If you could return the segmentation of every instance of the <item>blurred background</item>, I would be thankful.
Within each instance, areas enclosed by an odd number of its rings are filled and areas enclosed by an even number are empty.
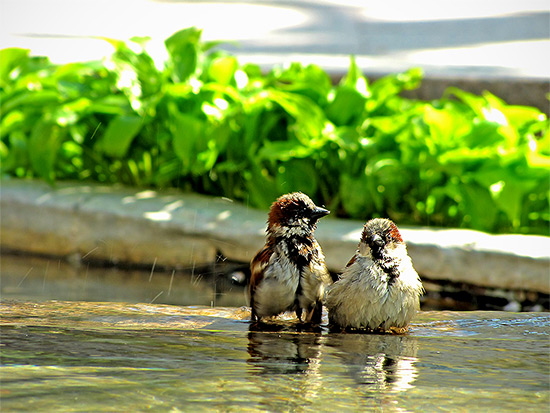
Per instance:
[[[235,45],[222,47],[237,54],[242,62],[250,61],[267,67],[292,61],[318,64],[329,72],[342,75],[348,68],[348,56],[353,54],[366,74],[386,74],[421,66],[428,77],[453,77],[484,80],[491,79],[528,79],[547,81],[549,74],[547,57],[550,51],[549,4],[545,0],[509,1],[477,1],[469,0],[453,3],[442,3],[434,0],[374,2],[348,0],[340,1],[321,0],[313,1],[159,1],[139,0],[125,1],[1,0],[0,47],[29,47],[34,55],[48,55],[52,61],[62,63],[96,59],[111,53],[110,45],[92,38],[98,36],[125,39],[135,36],[150,36],[159,43],[181,28],[193,26],[203,29],[203,40],[235,41]],[[162,46],[155,52],[163,53]]]

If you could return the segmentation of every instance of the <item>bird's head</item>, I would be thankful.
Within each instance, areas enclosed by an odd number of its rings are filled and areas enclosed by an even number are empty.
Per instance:
[[[308,196],[300,192],[296,192],[281,196],[271,206],[268,217],[268,232],[276,236],[284,236],[288,237],[297,236],[306,236],[310,234],[315,230],[317,221],[331,212],[326,209],[316,206]]]
[[[396,225],[389,219],[376,218],[368,221],[364,226],[359,245],[359,254],[366,256],[370,254],[374,258],[380,258],[387,255],[398,246],[404,245],[404,242]]]

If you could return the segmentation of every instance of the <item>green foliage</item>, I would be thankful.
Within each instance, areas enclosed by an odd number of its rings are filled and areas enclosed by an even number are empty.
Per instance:
[[[548,234],[550,218],[549,210],[550,132],[547,118],[536,108],[509,105],[488,92],[478,96],[451,87],[441,99],[431,102],[402,98],[401,91],[418,88],[423,73],[417,68],[369,83],[352,58],[348,74],[335,87],[322,68],[294,63],[286,68],[276,68],[264,75],[256,65],[240,65],[236,58],[200,41],[201,31],[191,27],[172,35],[165,43],[169,60],[156,63],[146,51],[147,39],[135,38],[128,42],[106,39],[115,49],[110,58],[100,62],[52,65],[47,58],[31,56],[28,50],[11,48],[0,51],[1,144],[2,173],[20,177],[40,177],[50,182],[60,179],[84,180],[156,187],[177,187],[188,191],[227,196],[264,209],[281,193],[300,190],[331,209],[334,215],[364,219],[386,215],[401,224],[412,224],[466,227],[495,232],[526,232]]]

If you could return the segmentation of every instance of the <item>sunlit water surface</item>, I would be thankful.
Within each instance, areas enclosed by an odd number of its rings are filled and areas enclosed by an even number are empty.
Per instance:
[[[466,312],[421,312],[406,336],[330,333],[326,328],[314,330],[299,326],[291,315],[255,328],[248,323],[249,311],[243,307],[225,307],[166,305],[153,300],[160,290],[165,291],[157,299],[177,296],[187,281],[175,280],[168,274],[153,276],[148,297],[119,296],[114,287],[109,287],[110,302],[84,301],[74,286],[64,291],[51,266],[44,277],[44,269],[15,277],[14,273],[2,271],[0,396],[2,411],[174,411],[352,411],[362,410],[407,411],[547,411],[550,404],[550,316],[545,313]],[[57,285],[60,294],[74,294],[59,301],[45,300],[39,293],[51,287],[50,283]],[[212,298],[205,288],[202,294],[207,301],[232,300],[218,293]],[[88,288],[100,291],[100,284],[90,272],[87,282]],[[242,291],[238,290],[234,300],[242,300]],[[23,290],[26,283],[35,287]],[[195,290],[191,298],[201,295]]]

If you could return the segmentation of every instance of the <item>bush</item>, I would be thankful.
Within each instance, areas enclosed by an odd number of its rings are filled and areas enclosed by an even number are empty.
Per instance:
[[[28,50],[12,48],[0,50],[1,145],[2,173],[20,177],[40,177],[53,184],[55,180],[84,180],[161,188],[178,187],[185,191],[227,196],[257,207],[267,207],[279,194],[299,189],[332,210],[334,215],[363,219],[386,215],[401,224],[411,224],[465,227],[496,232],[526,232],[548,234],[550,219],[549,208],[550,135],[547,117],[535,108],[509,105],[487,91],[481,97],[450,87],[441,99],[431,102],[403,98],[400,92],[418,87],[423,74],[417,68],[369,83],[352,58],[348,74],[335,86],[322,68],[294,63],[285,68],[276,68],[265,74],[255,64],[240,65],[236,58],[214,48],[217,44],[200,42],[201,31],[192,27],[178,32],[165,41],[169,57],[162,67],[146,51],[147,38],[135,38],[128,42],[108,39],[115,51],[106,61],[52,65],[46,57],[31,57]]]

